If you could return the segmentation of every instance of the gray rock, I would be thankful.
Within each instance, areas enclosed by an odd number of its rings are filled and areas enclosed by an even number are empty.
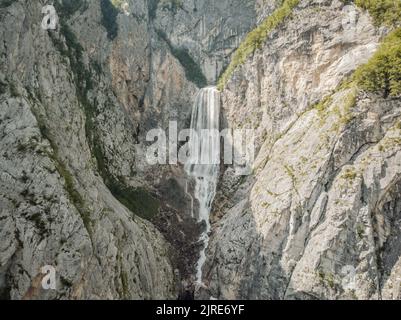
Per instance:
[[[301,1],[289,19],[269,36],[264,46],[238,68],[223,92],[223,104],[228,125],[233,128],[256,128],[258,153],[252,176],[248,177],[240,184],[231,178],[232,171],[226,171],[217,197],[207,263],[204,269],[205,281],[210,296],[223,299],[360,299],[399,298],[400,287],[399,270],[399,213],[400,156],[400,99],[386,99],[345,89],[332,93],[341,82],[372,55],[378,43],[382,30],[376,30],[367,14],[354,7],[345,9],[340,1]],[[329,94],[333,97],[322,112],[312,106]],[[350,11],[355,12],[356,19],[344,24]]]

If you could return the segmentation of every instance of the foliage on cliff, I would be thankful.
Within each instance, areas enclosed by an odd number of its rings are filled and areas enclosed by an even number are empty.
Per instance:
[[[369,11],[370,14],[373,18],[377,26],[378,25],[385,25],[389,27],[394,26],[399,26],[401,23],[401,1],[397,0],[355,0],[355,4],[361,8]]]
[[[401,27],[392,32],[385,38],[377,51],[368,63],[358,68],[354,76],[357,83],[362,89],[372,92],[384,94],[385,97],[389,96],[397,96],[401,95]]]

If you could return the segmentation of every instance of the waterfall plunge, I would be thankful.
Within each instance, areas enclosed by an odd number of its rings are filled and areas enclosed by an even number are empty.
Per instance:
[[[204,243],[197,266],[196,280],[198,285],[202,285],[202,268],[206,260],[206,250],[208,246],[210,229],[211,229],[209,216],[216,191],[219,176],[220,144],[220,140],[218,132],[219,128],[220,102],[220,92],[214,87],[208,87],[200,90],[197,96],[193,107],[191,123],[191,128],[196,134],[199,139],[197,145],[193,144],[190,150],[190,155],[198,155],[199,161],[194,164],[186,164],[185,169],[189,176],[194,177],[196,182],[194,196],[199,202],[199,215],[198,222],[206,222],[206,228],[200,237],[199,241]],[[206,128],[208,133],[214,133],[215,135],[211,137],[204,134]]]

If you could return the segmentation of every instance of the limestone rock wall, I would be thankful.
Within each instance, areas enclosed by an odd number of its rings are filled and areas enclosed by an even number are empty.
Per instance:
[[[400,253],[396,238],[399,234],[400,208],[399,185],[401,181],[400,119],[401,103],[399,98],[384,98],[353,89],[338,89],[339,84],[374,53],[385,30],[374,27],[371,18],[352,4],[346,7],[341,1],[309,1],[303,0],[294,10],[290,18],[272,32],[262,48],[237,69],[223,92],[223,104],[228,125],[233,128],[255,128],[257,133],[257,157],[252,175],[248,177],[235,177],[230,167],[223,174],[213,216],[214,224],[208,254],[208,261],[204,271],[209,296],[226,299],[356,299],[400,299],[399,263]],[[329,96],[323,109],[315,105]]]

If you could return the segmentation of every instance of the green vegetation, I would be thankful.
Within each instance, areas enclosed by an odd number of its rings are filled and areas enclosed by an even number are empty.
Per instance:
[[[219,90],[222,90],[230,78],[237,67],[243,64],[250,55],[254,53],[256,49],[260,48],[267,38],[271,31],[278,27],[283,21],[291,15],[292,11],[298,4],[300,0],[284,0],[281,6],[278,8],[258,26],[247,35],[233,55],[231,62],[219,80],[218,85]]]
[[[400,28],[395,30],[387,37],[375,55],[367,64],[358,69],[353,80],[363,89],[371,92],[382,93],[385,97],[389,96],[397,96],[401,94],[401,33]],[[220,78],[218,84],[218,88],[222,90],[237,67],[243,64],[246,60],[256,49],[260,48],[271,31],[275,29],[280,23],[290,15],[293,9],[299,2],[299,0],[284,0],[281,6],[273,12],[273,14],[265,19],[259,26],[249,33],[234,54],[230,64]],[[383,25],[394,28],[401,26],[401,1],[397,0],[353,0],[354,4],[367,11],[373,18],[377,26]],[[326,99],[318,108],[325,106],[328,102]],[[343,0],[344,3],[352,2],[351,0]]]
[[[104,27],[105,27],[107,31],[107,35],[110,40],[114,40],[117,36],[118,34],[118,30],[117,17],[119,13],[118,1],[114,1],[112,2],[109,0],[101,0],[101,6],[102,18],[101,22]]]
[[[317,110],[318,110],[319,115],[322,116],[324,112],[327,108],[332,102],[332,96],[331,95],[324,97],[322,100],[313,107],[314,108]]]
[[[322,284],[326,285],[332,289],[334,289],[336,286],[335,276],[332,273],[328,272],[327,273],[320,269],[320,270],[317,271],[317,274]]]
[[[383,94],[384,97],[401,95],[401,28],[398,28],[389,34],[384,40],[377,51],[368,63],[358,68],[354,75],[354,79],[361,88],[367,91]]]
[[[348,89],[349,91],[341,100],[341,105],[339,106],[335,106],[333,111],[335,112],[339,119],[339,124],[347,125],[353,118],[352,110],[355,106],[357,102],[357,98],[358,90],[356,86],[352,86],[352,87]]]
[[[296,180],[296,175],[295,175],[293,167],[290,165],[285,165],[284,167],[286,171],[290,178],[294,181]]]
[[[331,95],[326,97],[319,103],[315,107],[322,116],[323,112],[332,101],[332,95],[337,92],[347,89],[351,89],[350,93],[345,97],[342,112],[338,111],[341,123],[347,123],[352,119],[351,110],[356,104],[357,100],[358,90],[363,90],[381,95],[386,98],[390,96],[397,97],[401,95],[401,27],[394,30],[384,39],[376,52],[367,63],[358,67],[351,77],[343,81],[341,85]]]
[[[401,21],[401,1],[397,0],[355,0],[355,4],[361,8],[368,11],[373,18],[377,26],[381,25],[385,25],[389,27],[395,27],[400,25]]]
[[[177,48],[172,45],[167,36],[163,31],[157,30],[158,35],[166,42],[169,47],[172,54],[180,63],[183,66],[185,73],[187,79],[195,84],[200,88],[207,86],[207,80],[202,71],[200,67],[193,59],[186,48]]]
[[[349,180],[353,180],[357,177],[357,173],[353,170],[354,169],[348,168],[342,176],[342,178]]]
[[[365,229],[363,225],[362,224],[358,224],[356,228],[357,234],[359,239],[362,239],[363,238],[365,233]]]

